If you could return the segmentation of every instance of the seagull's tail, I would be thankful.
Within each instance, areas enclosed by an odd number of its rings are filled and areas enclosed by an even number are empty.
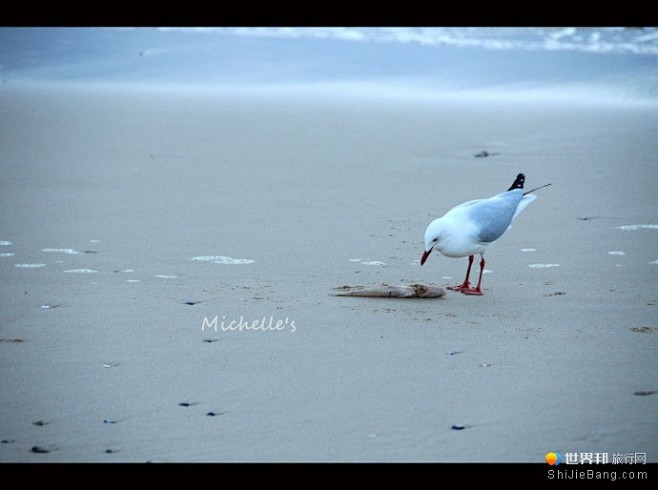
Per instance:
[[[512,218],[512,222],[516,218],[521,211],[537,198],[537,196],[531,193],[537,190],[551,185],[550,183],[525,192],[522,195],[521,201],[519,203]]]
[[[511,186],[507,191],[511,191],[517,189],[523,189],[525,178],[524,174],[520,173],[519,173]]]
[[[517,207],[514,214],[512,218],[512,221],[531,203],[535,200],[536,200],[537,196],[535,195],[528,195],[526,196],[524,195],[517,206]],[[511,223],[510,226],[511,228]]]
[[[521,199],[518,204],[514,214],[512,218],[512,221],[532,202],[538,197],[535,195],[530,195],[530,193],[553,184],[550,183],[530,190],[523,193]],[[512,185],[507,192],[518,189],[523,189],[525,178],[524,174],[519,173]],[[508,228],[511,228],[511,223]]]

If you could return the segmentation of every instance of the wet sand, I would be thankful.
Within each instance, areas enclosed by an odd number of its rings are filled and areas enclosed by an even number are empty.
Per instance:
[[[658,462],[657,378],[658,218],[655,108],[534,102],[438,101],[428,103],[326,99],[306,97],[61,89],[23,90],[4,86],[1,92],[0,257],[0,462],[343,461],[542,462],[547,452],[646,453],[648,461]],[[527,189],[552,182],[488,251],[482,298],[451,292],[437,300],[336,297],[329,294],[337,286],[428,283],[445,286],[462,281],[467,261],[434,255],[420,268],[424,227],[457,203],[505,191],[519,171],[525,173]]]

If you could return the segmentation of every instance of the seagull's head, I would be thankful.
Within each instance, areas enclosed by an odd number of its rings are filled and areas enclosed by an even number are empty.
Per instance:
[[[424,251],[420,260],[421,267],[426,261],[433,249],[440,243],[443,227],[443,223],[439,218],[430,223],[425,232],[424,239]]]

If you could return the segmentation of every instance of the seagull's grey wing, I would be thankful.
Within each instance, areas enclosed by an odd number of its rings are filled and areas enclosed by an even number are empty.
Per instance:
[[[470,220],[475,223],[479,231],[477,237],[478,241],[485,243],[490,243],[501,237],[509,227],[515,215],[516,210],[521,197],[520,189],[513,197],[509,192],[488,199],[482,200],[468,210]]]

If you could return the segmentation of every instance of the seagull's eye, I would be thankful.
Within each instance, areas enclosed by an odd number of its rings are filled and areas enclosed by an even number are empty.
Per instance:
[[[437,242],[438,238],[435,238],[431,241],[433,242]]]

